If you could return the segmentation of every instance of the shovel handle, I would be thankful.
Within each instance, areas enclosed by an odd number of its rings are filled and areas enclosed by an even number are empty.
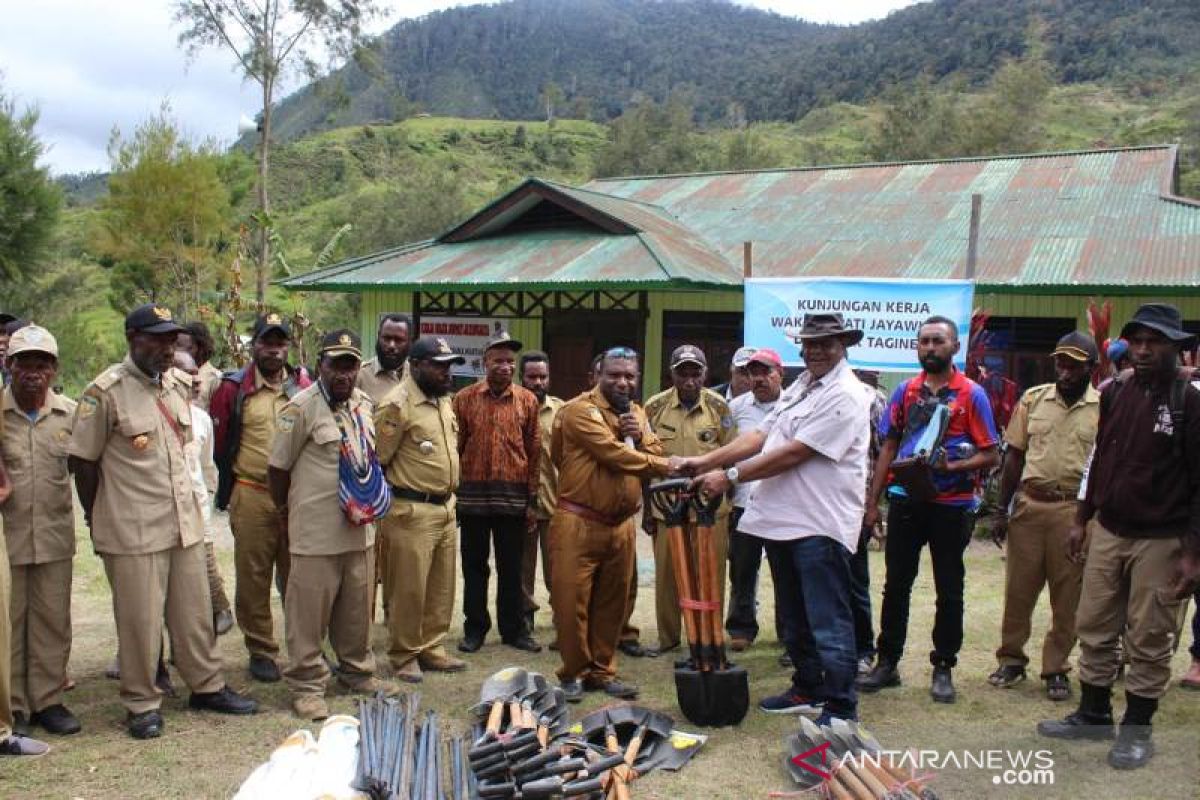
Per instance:
[[[492,704],[487,720],[486,729],[487,732],[494,735],[499,733],[500,728],[503,718],[504,708],[504,704],[503,700],[495,700]]]
[[[689,558],[682,525],[672,525],[667,531],[670,553],[678,598],[692,598],[694,591]],[[699,635],[697,614],[694,610],[681,606],[681,612],[689,644],[694,650],[699,642]]]
[[[853,795],[864,800],[877,800],[886,796],[886,791],[881,794],[865,783],[854,767],[848,764],[836,769],[836,775]]]
[[[649,484],[648,492],[651,505],[663,516],[665,522],[668,526],[682,524],[686,521],[691,501],[690,493],[692,480],[688,478],[676,478]]]

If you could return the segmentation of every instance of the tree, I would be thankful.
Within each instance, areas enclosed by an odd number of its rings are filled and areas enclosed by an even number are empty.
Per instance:
[[[217,258],[228,245],[229,193],[220,177],[221,157],[214,144],[193,145],[181,136],[165,105],[159,114],[139,126],[128,140],[115,129],[108,145],[111,168],[108,196],[100,203],[101,213],[93,243],[103,265],[112,267],[110,301],[121,312],[147,300],[165,302],[186,318],[199,303],[202,289],[210,286]]]
[[[547,122],[553,123],[555,119],[555,110],[557,106],[563,102],[564,96],[562,89],[554,81],[550,81],[544,84],[539,94],[539,104],[544,108]]]
[[[270,274],[270,202],[267,185],[269,167],[273,104],[279,80],[292,68],[315,78],[318,67],[313,52],[323,48],[330,62],[348,58],[363,40],[362,25],[379,13],[373,0],[175,0],[175,20],[186,27],[178,38],[193,54],[202,47],[217,46],[233,54],[244,77],[258,84],[261,91],[258,155],[258,210],[259,244],[256,261],[256,300],[260,305],[264,302]]]
[[[38,166],[37,162],[45,148],[33,131],[39,118],[37,110],[31,106],[18,113],[14,101],[0,90],[0,275],[7,281],[13,281],[33,273],[33,269],[45,256],[57,223],[62,203],[61,193],[49,177],[48,168]]]

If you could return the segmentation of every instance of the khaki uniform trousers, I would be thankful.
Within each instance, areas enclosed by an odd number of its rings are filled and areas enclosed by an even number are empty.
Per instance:
[[[118,640],[118,663],[120,671],[120,695],[127,710],[135,714],[159,709],[162,697],[155,682],[162,646],[162,628],[164,616],[170,638],[172,658],[184,682],[195,693],[215,692],[222,688],[221,661],[213,628],[212,611],[208,588],[203,543],[199,542],[189,547],[176,547],[154,553],[134,555],[101,554],[111,589]]]
[[[322,645],[327,636],[337,657],[341,677],[350,686],[375,673],[375,659],[370,647],[370,626],[369,613],[374,581],[374,547],[333,555],[292,555],[284,604],[285,633],[289,662],[282,674],[294,694],[323,694],[331,671],[322,655]]]
[[[210,596],[214,613],[230,609],[230,604],[224,588],[224,581],[215,555],[214,544],[210,541],[205,541],[206,569],[209,584]]]
[[[635,522],[631,519],[615,527],[584,519],[564,511],[557,511],[550,523],[552,603],[562,665],[556,674],[563,680],[581,679],[590,683],[606,682],[616,677],[616,647],[626,613],[631,561],[634,557]]]
[[[71,606],[72,559],[68,558],[42,564],[12,566],[11,571],[10,637],[12,709],[27,715],[61,703],[72,639]]]
[[[380,587],[382,592],[382,606],[386,618],[388,613],[387,602],[391,589],[391,581],[387,566],[388,562],[387,546],[385,536],[377,535],[374,546],[375,552],[376,578],[375,585],[372,589],[372,599],[370,611],[371,622],[375,621],[376,605],[375,601],[376,593],[376,587]]]
[[[660,650],[666,651],[679,645],[681,640],[681,614],[666,525],[659,519],[657,532],[654,537],[656,614]],[[713,531],[717,565],[717,584],[720,588],[720,607],[718,611],[719,619],[724,620],[724,604],[726,589],[727,561],[729,542],[728,527],[729,517],[727,513],[717,516]],[[688,523],[685,527],[687,542],[696,542],[696,524]]]
[[[235,610],[237,622],[243,633],[249,655],[273,659],[279,654],[279,645],[275,638],[271,606],[271,588],[273,571],[282,596],[286,600],[285,588],[288,582],[289,556],[287,543],[280,531],[279,515],[267,491],[237,483],[234,487],[229,508],[229,519],[235,545]]]
[[[3,532],[3,523],[0,519],[0,741],[7,739],[12,734],[11,679],[11,660],[4,655],[10,650],[11,626],[9,610],[10,596],[10,568],[5,538]]]
[[[1072,501],[1040,502],[1018,494],[1008,529],[1006,559],[1005,601],[1001,630],[1001,644],[996,653],[998,664],[1024,666],[1030,661],[1023,649],[1030,636],[1032,616],[1043,587],[1048,585],[1052,624],[1044,637],[1041,658],[1041,678],[1070,671],[1069,657],[1075,642],[1075,619],[1082,585],[1083,565],[1072,562],[1067,555],[1067,533],[1074,520],[1076,502]]]
[[[1115,682],[1121,659],[1120,646],[1122,628],[1129,657],[1129,667],[1125,676],[1125,689],[1136,696],[1159,699],[1166,691],[1171,679],[1171,661],[1178,617],[1183,601],[1172,598],[1171,583],[1180,550],[1179,539],[1139,539],[1118,537],[1094,519],[1089,525],[1089,541],[1076,624],[1080,647],[1078,663],[1080,681],[1107,688]]]
[[[526,530],[523,553],[522,568],[522,590],[524,598],[524,609],[527,614],[532,614],[540,609],[534,598],[538,557],[540,552],[544,586],[549,594],[551,587],[549,549],[549,519],[538,519],[536,528]]]
[[[387,597],[389,638],[388,657],[392,669],[400,669],[419,656],[443,657],[447,655],[443,644],[450,626],[456,589],[458,536],[454,501],[441,505],[397,499],[381,525],[382,535],[387,539],[388,569],[391,579],[391,594]]]
[[[636,552],[636,531],[635,533],[634,553],[630,563],[631,573],[626,605],[627,609],[619,639],[620,642],[638,643],[640,636],[640,629],[631,623],[632,615],[635,609],[638,592],[638,564]]]

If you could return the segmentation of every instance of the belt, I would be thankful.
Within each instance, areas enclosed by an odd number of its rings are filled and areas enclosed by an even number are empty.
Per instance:
[[[246,478],[238,477],[235,479],[235,483],[263,492],[270,492],[269,486],[260,482]]]
[[[1070,495],[1060,491],[1047,491],[1025,484],[1021,485],[1021,492],[1030,499],[1038,502],[1049,503],[1072,501],[1076,499],[1075,495]]]
[[[401,499],[437,505],[444,505],[453,497],[453,493],[439,494],[420,492],[403,487],[399,487],[392,485],[391,489],[393,496]]]
[[[597,522],[612,527],[616,527],[624,523],[626,518],[616,518],[602,513],[583,505],[559,497],[557,508],[590,521]]]

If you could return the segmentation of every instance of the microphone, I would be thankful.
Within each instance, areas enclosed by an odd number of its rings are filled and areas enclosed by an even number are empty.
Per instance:
[[[628,398],[619,398],[613,405],[614,409],[619,415],[623,415],[629,413],[630,405]],[[624,436],[624,444],[631,449],[636,449],[636,445],[632,436]]]

